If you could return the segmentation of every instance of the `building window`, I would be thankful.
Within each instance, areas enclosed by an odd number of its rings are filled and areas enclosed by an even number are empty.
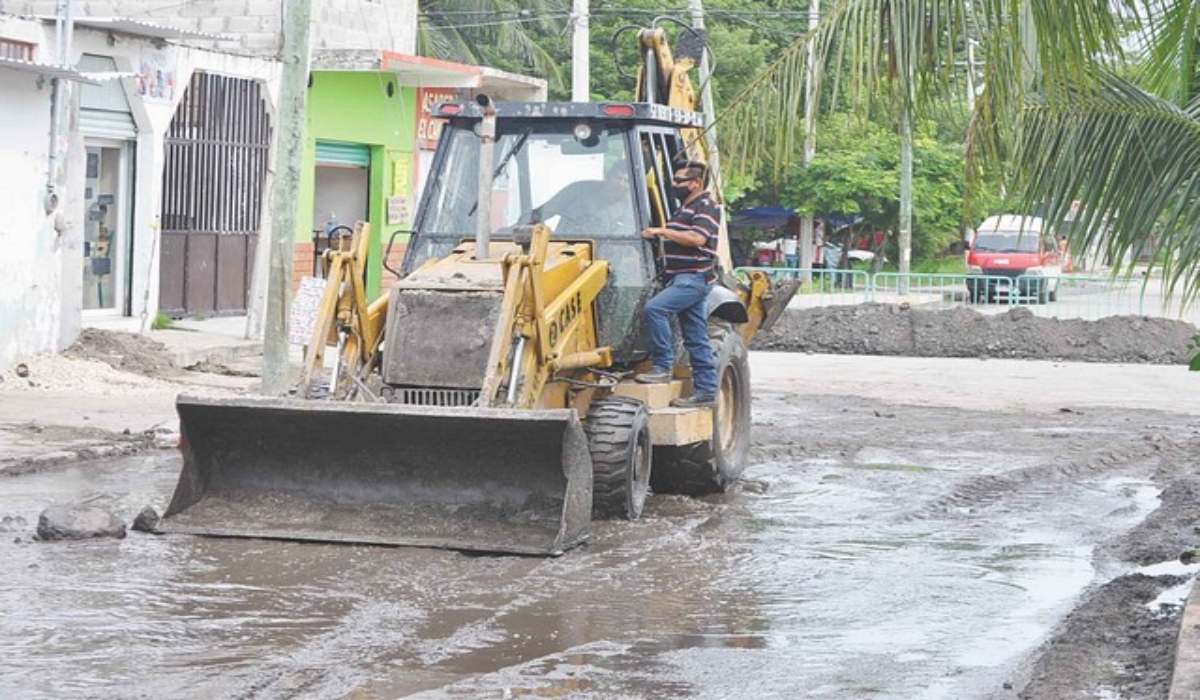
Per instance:
[[[24,61],[33,61],[34,49],[34,45],[29,43],[0,38],[0,58],[9,59],[14,59]]]

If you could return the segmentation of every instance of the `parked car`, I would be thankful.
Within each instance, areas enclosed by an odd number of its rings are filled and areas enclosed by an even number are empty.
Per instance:
[[[1041,217],[1016,215],[1001,215],[987,218],[974,232],[966,253],[967,274],[966,285],[971,302],[990,301],[998,296],[1015,295],[1036,298],[1039,303],[1057,300],[1062,264],[1062,254],[1053,235],[1045,231],[1044,221]]]

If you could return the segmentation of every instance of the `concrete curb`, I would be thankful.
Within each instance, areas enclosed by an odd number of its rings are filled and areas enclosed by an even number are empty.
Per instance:
[[[177,367],[186,368],[205,361],[222,363],[245,358],[260,356],[263,352],[262,343],[254,341],[237,342],[233,341],[216,345],[205,344],[201,338],[196,338],[194,343],[185,342],[189,335],[196,335],[186,331],[160,331],[152,337],[167,346],[170,359]],[[173,332],[174,337],[160,335]]]
[[[1168,695],[1168,700],[1200,700],[1200,586],[1193,580],[1193,586],[1184,607],[1179,634],[1176,644],[1174,670],[1171,684]]]
[[[47,469],[73,462],[127,456],[156,449],[168,449],[161,446],[155,438],[148,436],[126,442],[86,444],[30,455],[0,460],[0,476],[17,476],[34,473]]]

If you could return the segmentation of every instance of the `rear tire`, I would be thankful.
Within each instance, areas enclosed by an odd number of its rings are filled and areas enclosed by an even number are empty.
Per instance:
[[[689,446],[656,448],[654,456],[655,469],[651,476],[651,486],[656,493],[675,493],[698,495],[725,491],[731,483],[739,479],[747,464],[750,444],[751,403],[748,354],[745,342],[732,326],[724,322],[713,322],[709,328],[710,343],[714,351],[718,380],[718,399],[713,415],[714,434],[710,440]]]
[[[637,520],[640,516],[649,491],[651,471],[652,446],[649,428],[649,413],[642,402],[626,397],[610,397],[593,403],[583,424],[587,437],[593,465],[593,516],[597,518]]]

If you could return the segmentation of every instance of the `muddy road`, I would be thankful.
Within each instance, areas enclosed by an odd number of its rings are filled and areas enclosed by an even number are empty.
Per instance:
[[[2,478],[0,492],[0,698],[506,698],[519,696],[589,698],[1166,698],[1179,606],[1197,567],[1178,564],[1179,553],[1196,545],[1196,459],[1200,452],[1200,375],[1175,366],[816,356],[761,352],[752,354],[755,398],[754,447],[746,481],[726,495],[697,499],[653,495],[641,522],[597,522],[589,544],[556,559],[464,555],[440,551],[130,534],[127,539],[49,544],[31,540],[38,513],[50,503],[87,500],[130,519],[145,504],[163,508],[175,483],[180,461],[165,451]]]

